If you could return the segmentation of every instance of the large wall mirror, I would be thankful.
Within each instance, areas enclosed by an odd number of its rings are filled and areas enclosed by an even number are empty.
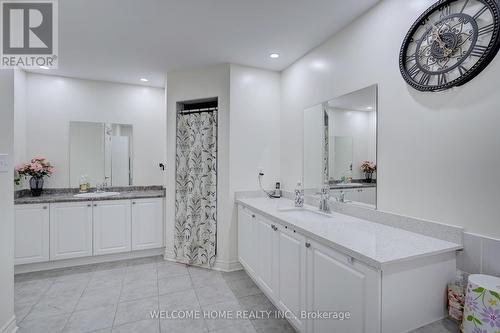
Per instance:
[[[317,193],[324,184],[329,184],[332,196],[347,203],[351,203],[376,208],[376,199],[377,129],[377,85],[372,85],[314,106],[304,111],[304,151],[303,182],[306,193],[312,194]]]
[[[86,122],[70,122],[70,187],[78,187],[82,176],[86,176],[92,187],[105,183],[109,186],[128,186],[133,184],[132,159],[132,150],[133,126],[125,124],[102,123]]]

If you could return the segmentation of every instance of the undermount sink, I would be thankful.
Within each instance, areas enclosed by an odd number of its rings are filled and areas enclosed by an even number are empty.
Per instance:
[[[290,217],[295,218],[313,218],[317,219],[319,218],[328,219],[332,217],[327,213],[306,208],[292,207],[284,207],[282,208],[278,208],[278,211],[287,215]]]
[[[83,198],[100,198],[118,195],[121,193],[117,192],[92,192],[90,193],[81,193],[74,195],[74,197]]]

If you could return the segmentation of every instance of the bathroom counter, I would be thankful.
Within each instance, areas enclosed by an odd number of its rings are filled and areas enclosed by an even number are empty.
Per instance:
[[[29,190],[16,191],[14,203],[16,205],[68,202],[97,201],[120,200],[150,198],[160,198],[165,197],[165,189],[161,186],[132,186],[130,187],[113,187],[104,189],[108,192],[118,192],[121,194],[112,196],[95,198],[87,198],[75,197],[74,195],[79,193],[77,189],[45,189],[40,197],[32,197]],[[92,189],[88,192],[95,192],[95,189]]]
[[[351,185],[351,186],[348,184],[339,185],[335,184],[330,184],[330,189],[333,190],[351,189],[370,188],[374,188],[378,185],[375,183],[352,183],[355,184],[361,184],[361,186],[357,185]]]
[[[266,218],[273,220],[279,223],[291,226],[306,236],[321,242],[372,267],[382,270],[389,265],[425,257],[447,253],[462,249],[462,245],[426,236],[416,233],[350,216],[334,212],[328,214],[306,214],[286,212],[282,209],[294,207],[294,201],[287,199],[250,198],[240,198],[235,202],[252,210]],[[303,205],[308,211],[319,211],[316,207]]]

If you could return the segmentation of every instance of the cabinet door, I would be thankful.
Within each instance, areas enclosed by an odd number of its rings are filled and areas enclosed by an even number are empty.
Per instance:
[[[352,259],[318,243],[310,241],[310,246],[307,252],[308,271],[307,276],[308,285],[307,296],[307,307],[309,311],[319,311],[323,312],[334,311],[350,312],[350,319],[346,320],[330,319],[308,320],[308,332],[315,333],[347,332],[370,333],[380,333],[380,272],[370,268]]]
[[[140,199],[132,201],[132,250],[140,250],[158,248],[163,246],[163,198],[155,198],[153,199]]]
[[[369,187],[367,188],[359,189],[359,202],[374,205],[376,204],[376,188],[374,187]]]
[[[129,200],[114,200],[110,201],[94,202],[93,213],[93,251],[94,255],[99,255],[126,252],[131,250],[131,205]]]
[[[256,276],[256,271],[258,254],[258,250],[255,246],[258,236],[257,224],[255,222],[256,217],[254,213],[250,212],[247,208],[240,205],[238,209],[238,254],[240,263],[241,263],[250,275]]]
[[[305,237],[296,232],[292,229],[279,226],[279,258],[278,269],[279,273],[278,294],[278,304],[282,310],[289,311],[294,314],[294,318],[289,318],[293,325],[301,332],[305,332],[305,321],[301,319],[300,315],[306,308],[305,304],[306,298],[306,258]]]
[[[261,217],[257,216],[255,221],[258,229],[257,246],[256,250],[259,252],[257,261],[258,265],[257,271],[256,273],[258,281],[265,290],[269,297],[274,297],[277,275],[276,266],[278,262],[278,253],[279,249],[278,246],[279,242],[278,231],[277,233],[278,228],[276,224]]]
[[[358,201],[359,199],[359,195],[357,189],[344,189],[345,196],[345,200],[348,201]]]
[[[15,265],[48,261],[49,259],[49,213],[48,204],[42,205],[33,205],[19,205],[15,207]]]
[[[90,202],[77,202],[75,203],[58,203],[50,205],[50,259],[54,260],[88,256],[92,256],[92,206]]]

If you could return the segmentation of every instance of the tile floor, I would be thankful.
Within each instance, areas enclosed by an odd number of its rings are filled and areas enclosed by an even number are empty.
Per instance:
[[[243,271],[224,273],[164,261],[158,256],[56,270],[15,275],[15,311],[21,333],[32,332],[48,333],[65,332],[131,332],[152,333],[156,332],[181,333],[215,332],[224,333],[280,333],[295,332],[286,320],[274,318],[268,319],[175,319],[165,318],[151,319],[150,311],[159,309],[167,311],[180,310],[218,311],[223,310],[275,310],[274,306]],[[442,321],[417,330],[413,333],[453,333],[458,332],[450,321]]]

